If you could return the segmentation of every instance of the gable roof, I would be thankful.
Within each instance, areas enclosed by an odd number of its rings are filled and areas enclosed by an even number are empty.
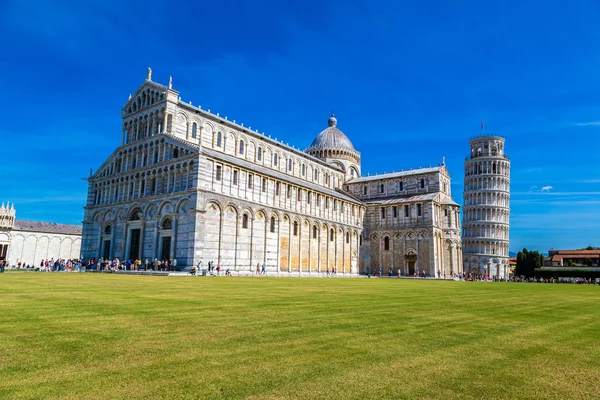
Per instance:
[[[150,80],[145,80],[142,84],[136,91],[128,100],[122,108],[121,112],[123,116],[124,115],[127,114],[126,111],[128,106],[135,100],[139,93],[145,89],[147,87],[151,87],[156,90],[161,91],[166,91],[167,87],[161,84],[154,82]],[[160,100],[162,101],[160,102],[164,101],[166,100]]]
[[[141,140],[125,144],[118,147],[112,152],[97,170],[93,173],[91,177],[85,179],[93,179],[98,178],[100,173],[111,160],[117,154],[125,149],[129,147],[136,147],[139,145],[144,143],[149,140],[153,140],[158,137],[162,137],[170,143],[176,145],[180,147],[186,148],[194,152],[199,152],[200,146],[198,145],[177,137],[171,134],[166,133],[162,132],[148,137]]]
[[[343,192],[316,184],[291,175],[286,174],[260,165],[257,165],[248,161],[210,149],[204,147],[203,153],[209,157],[243,167],[251,171],[283,181],[287,181],[297,186],[307,188],[317,192],[324,193],[336,198],[340,198],[352,203],[363,205],[361,201]]]
[[[395,172],[391,173],[381,174],[370,176],[365,176],[354,179],[348,182],[348,184],[360,183],[373,181],[380,180],[396,178],[400,177],[439,172],[445,169],[445,165],[433,167],[423,168],[414,170]]]
[[[14,226],[13,230],[26,231],[49,233],[65,234],[70,235],[82,235],[82,225],[77,225],[63,224],[48,222],[44,222],[24,220],[16,220]]]

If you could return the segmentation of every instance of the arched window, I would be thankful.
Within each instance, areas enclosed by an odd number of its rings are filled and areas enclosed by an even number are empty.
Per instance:
[[[318,181],[318,172],[315,168],[314,173],[314,177],[312,178],[316,181]]]
[[[273,217],[271,217],[270,226],[270,231],[271,233],[275,233],[275,218]]]
[[[384,250],[389,250],[390,248],[390,238],[386,236],[384,239]]]
[[[217,132],[216,147],[221,147],[222,143],[222,134],[219,130],[218,134]]]
[[[163,222],[162,224],[162,228],[165,229],[172,229],[172,220],[170,218],[166,218]]]
[[[191,137],[194,139],[197,138],[197,124],[194,122],[192,125]]]
[[[355,171],[352,167],[350,170],[350,174],[352,178],[353,177],[355,176]]]
[[[362,234],[360,234],[359,239],[359,245],[362,246],[363,244],[363,238]]]
[[[242,140],[240,140],[239,145],[239,154],[243,155],[244,153],[244,141]]]
[[[349,243],[350,241],[350,233],[348,232],[346,232],[346,243]]]
[[[334,230],[333,227],[330,231],[330,241],[334,241]]]
[[[248,214],[244,214],[242,220],[242,227],[243,229],[247,229],[248,227]]]
[[[288,161],[288,171],[292,171],[293,167],[293,162],[290,158]]]
[[[317,235],[318,231],[317,226],[313,226],[312,237],[314,239],[318,238],[317,237]]]
[[[139,211],[135,211],[131,216],[129,220],[132,221],[140,220],[141,218],[141,212]]]
[[[305,176],[306,174],[306,166],[303,164],[302,163],[301,172],[302,176]]]
[[[276,166],[278,165],[278,155],[276,152],[273,156],[273,165]]]
[[[293,235],[296,236],[298,235],[298,222],[296,221],[294,221],[293,226]]]
[[[105,228],[104,233],[107,234],[111,234],[112,229],[111,225],[107,225]]]
[[[260,161],[261,161],[262,157],[262,149],[260,146],[257,151],[257,160]]]

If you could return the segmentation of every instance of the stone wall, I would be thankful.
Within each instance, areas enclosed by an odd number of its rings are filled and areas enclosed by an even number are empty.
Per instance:
[[[26,265],[39,266],[42,260],[73,259],[78,259],[81,251],[81,236],[77,235],[73,235],[13,230],[6,236],[10,236],[10,244],[7,258],[10,265],[16,265],[20,261]]]

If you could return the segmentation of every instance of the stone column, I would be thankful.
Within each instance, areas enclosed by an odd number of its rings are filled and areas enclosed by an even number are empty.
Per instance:
[[[249,264],[249,268],[252,273],[253,263],[253,246],[254,226],[254,216],[249,216],[250,230],[250,245]],[[265,226],[266,224],[266,216],[265,218]],[[243,219],[243,215],[242,213],[242,217]]]
[[[146,221],[145,216],[141,216],[140,220],[141,224],[140,231],[140,245],[138,255],[138,257],[141,261],[143,258],[145,240],[145,223]]]
[[[289,233],[288,236],[288,274],[291,274],[292,258],[292,243],[291,245],[293,234],[293,230],[292,232],[293,227],[293,223],[291,218],[289,219],[288,228]]]
[[[170,255],[171,263],[174,258],[176,258],[177,241],[178,227],[178,215],[179,214],[175,213],[171,215],[172,224],[171,235],[171,250]]]
[[[115,238],[116,232],[115,234],[116,228],[116,220],[112,225],[110,240],[111,240],[110,244],[109,253],[109,258],[115,258],[114,251],[114,246]]]
[[[154,241],[155,247],[154,245],[155,256],[156,257],[153,257],[158,259],[159,254],[160,238],[160,215],[156,215],[155,217],[156,221],[155,236]]]

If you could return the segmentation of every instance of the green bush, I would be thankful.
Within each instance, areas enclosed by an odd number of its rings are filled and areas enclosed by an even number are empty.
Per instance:
[[[549,270],[539,268],[535,268],[535,277],[547,279],[563,277],[586,278],[600,278],[600,271],[591,270],[575,268],[569,268]]]

